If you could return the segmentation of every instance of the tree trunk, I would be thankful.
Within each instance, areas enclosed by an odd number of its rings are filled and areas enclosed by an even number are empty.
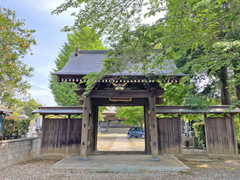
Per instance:
[[[231,105],[231,98],[229,89],[229,85],[228,80],[229,80],[228,76],[228,72],[227,65],[226,65],[222,67],[221,66],[219,77],[220,77],[221,87],[221,99],[222,105]]]
[[[236,85],[236,90],[237,100],[240,100],[240,85]],[[240,109],[240,104],[238,106]]]

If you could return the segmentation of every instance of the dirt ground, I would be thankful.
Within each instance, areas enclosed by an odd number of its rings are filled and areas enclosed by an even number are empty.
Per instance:
[[[99,179],[102,180],[149,180],[147,179],[176,180],[180,179],[183,180],[211,180],[215,179],[220,180],[240,180],[240,157],[239,155],[232,157],[213,157],[203,153],[199,154],[186,154],[177,158],[188,166],[191,170],[184,172],[123,172],[119,173],[87,172],[84,171],[80,172],[74,172],[62,170],[50,170],[49,167],[51,166],[63,158],[64,157],[44,157],[34,160],[22,163],[0,170],[0,180],[89,180]],[[98,150],[107,151],[105,150],[114,151],[114,150],[121,151],[126,151],[130,150],[137,151],[144,151],[144,139],[138,138],[132,138],[130,139],[125,136],[116,134],[114,135],[102,135],[98,137]]]
[[[181,157],[180,160],[190,167],[190,170],[186,172],[137,172],[115,173],[108,173],[88,172],[82,171],[84,172],[59,171],[55,170],[51,171],[48,167],[52,165],[62,158],[57,157],[45,158],[35,160],[23,163],[6,168],[0,171],[0,180],[66,180],[94,180],[92,179],[108,180],[112,179],[119,180],[144,180],[151,179],[174,180],[176,179],[187,180],[191,179],[196,180],[210,180],[214,179],[223,180],[236,180],[240,179],[240,157],[231,157],[213,158],[205,157],[205,158],[193,156],[185,157]],[[186,160],[191,158],[196,160]]]
[[[145,140],[140,138],[134,138],[136,137],[129,138],[128,139],[127,134],[101,134],[103,135],[98,135],[97,144],[97,150],[100,151],[144,151],[145,147]]]

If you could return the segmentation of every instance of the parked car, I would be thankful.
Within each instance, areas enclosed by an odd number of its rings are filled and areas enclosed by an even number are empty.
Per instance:
[[[131,127],[129,130],[127,136],[128,134],[128,138],[134,137],[138,138],[136,137],[140,137],[144,139],[145,137],[145,133],[143,128],[141,127]]]

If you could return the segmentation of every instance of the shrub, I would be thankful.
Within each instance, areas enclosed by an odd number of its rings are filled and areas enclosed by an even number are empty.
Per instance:
[[[238,142],[239,144],[240,142],[240,123],[237,121],[235,121],[236,134]]]
[[[5,119],[4,122],[4,131],[3,133],[4,139],[10,139],[14,138],[16,139],[26,135],[27,134],[30,121],[29,119]]]
[[[198,141],[202,146],[204,148],[206,147],[206,143],[205,132],[205,126],[204,122],[200,122],[198,123],[194,123],[193,126],[195,133],[196,138],[197,136]]]

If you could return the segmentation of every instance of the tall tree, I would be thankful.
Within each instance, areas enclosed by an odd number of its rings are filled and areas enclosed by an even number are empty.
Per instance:
[[[125,124],[137,126],[140,125],[142,128],[144,124],[144,116],[143,107],[136,106],[134,107],[118,107],[116,113],[116,117],[120,119],[124,119],[123,123]]]
[[[187,63],[184,67],[193,67],[194,71],[192,74],[198,74],[204,72],[209,72],[209,75],[216,75],[220,70],[223,74],[222,82],[226,85],[222,89],[223,93],[223,97],[228,97],[228,81],[232,81],[239,82],[234,78],[239,78],[239,75],[231,76],[229,80],[226,79],[227,72],[225,67],[232,68],[230,63],[234,60],[240,61],[239,49],[240,43],[239,38],[229,38],[229,35],[240,29],[240,12],[239,14],[240,1],[236,0],[210,0],[212,1],[198,0],[181,1],[171,0],[145,0],[139,1],[129,0],[123,1],[113,0],[100,2],[96,0],[89,1],[85,0],[68,0],[52,12],[55,13],[61,13],[71,7],[81,7],[81,11],[75,14],[76,17],[75,26],[87,25],[96,29],[98,33],[102,33],[107,34],[112,50],[105,61],[105,68],[95,77],[96,79],[110,73],[123,70],[130,64],[137,64],[140,62],[145,65],[152,66],[163,64],[163,59],[177,59],[184,55],[189,49],[194,50],[202,46],[203,50],[199,56]],[[142,14],[145,17],[159,17],[155,22],[149,25],[144,25],[141,21]],[[160,46],[163,47],[158,51],[152,51]],[[151,54],[156,54],[150,59],[146,58]],[[163,16],[158,16],[160,12],[166,14]],[[89,87],[93,86],[93,83],[87,83]],[[143,72],[146,66],[142,66]],[[225,102],[229,104],[229,98]],[[240,70],[238,65],[235,69]],[[90,78],[94,78],[91,74]]]
[[[24,102],[24,106],[23,109],[24,110],[26,115],[28,116],[30,120],[32,120],[38,117],[40,115],[36,114],[33,114],[32,111],[38,108],[40,105],[37,101],[32,98],[31,98],[26,102]]]
[[[64,43],[64,44],[61,49],[59,54],[55,61],[56,67],[53,71],[56,72],[62,69],[68,61],[71,54],[72,53],[78,48],[81,50],[102,50],[106,49],[103,45],[101,41],[99,36],[95,33],[95,31],[87,27],[85,27],[78,30],[74,30],[72,33],[68,34],[68,42]],[[68,83],[64,82],[60,83],[57,83],[57,78],[55,75],[51,75],[50,78],[50,89],[51,89],[55,99],[55,101],[58,105],[63,106],[77,106],[78,102],[78,97],[74,91],[78,88],[77,87],[75,83]]]
[[[15,98],[16,100],[16,95],[25,94],[30,86],[25,77],[30,77],[33,70],[33,68],[29,67],[22,62],[21,58],[29,52],[31,46],[36,44],[36,43],[32,35],[36,30],[29,30],[24,28],[25,22],[22,20],[17,19],[15,12],[8,9],[2,8],[0,6],[0,104],[4,105],[9,107],[13,105]]]

